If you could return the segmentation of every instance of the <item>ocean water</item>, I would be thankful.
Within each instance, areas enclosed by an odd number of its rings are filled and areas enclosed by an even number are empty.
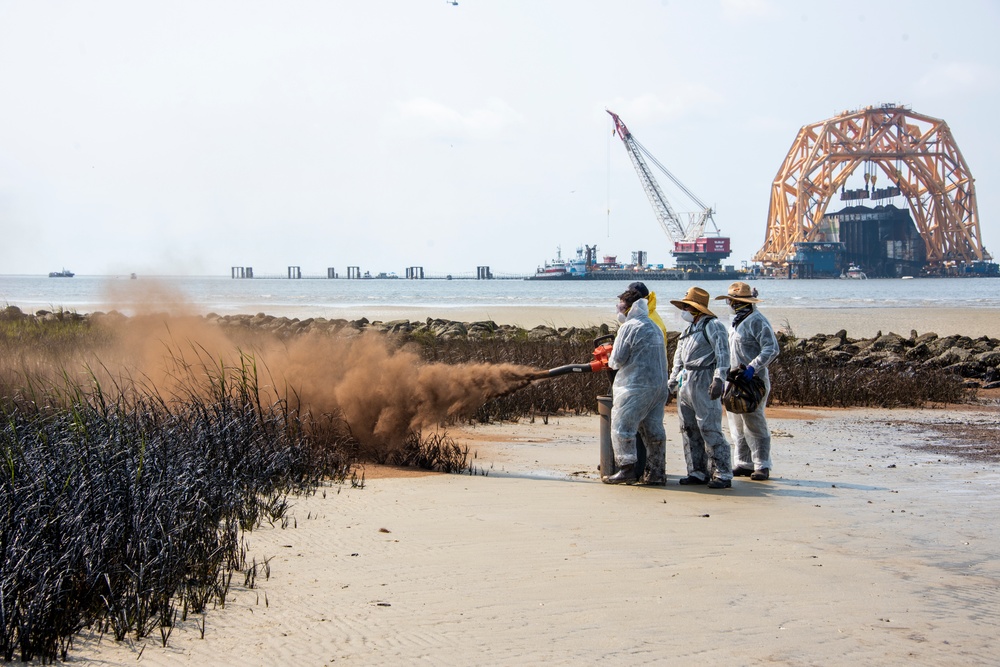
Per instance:
[[[288,317],[349,317],[365,310],[397,307],[439,310],[439,317],[449,318],[449,312],[475,307],[498,311],[527,306],[588,309],[599,306],[603,311],[628,284],[623,281],[569,281],[397,279],[233,279],[227,276],[177,277],[78,276],[71,278],[8,275],[0,277],[0,308],[13,304],[26,312],[59,309],[82,313],[116,309],[131,316],[139,307],[181,306],[200,315],[212,312],[222,315],[259,312]],[[871,308],[956,307],[978,309],[1000,309],[1000,278],[826,280],[749,280],[769,306],[785,308]],[[729,281],[647,281],[647,285],[662,301],[682,297],[687,289],[696,284],[708,290],[713,297],[725,293]]]

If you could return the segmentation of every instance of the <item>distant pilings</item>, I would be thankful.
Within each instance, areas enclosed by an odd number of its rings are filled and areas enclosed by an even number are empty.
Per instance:
[[[287,279],[291,280],[310,279],[393,279],[401,277],[394,273],[381,273],[373,274],[368,271],[362,271],[360,266],[346,266],[346,275],[339,273],[335,267],[327,267],[325,274],[304,275],[300,266],[288,265],[285,273],[255,275],[252,266],[231,266],[231,279]],[[424,266],[413,266],[405,267],[404,278],[410,280],[471,280],[523,280],[532,276],[522,274],[494,273],[489,265],[477,266],[475,272],[467,272],[443,274],[427,273]]]

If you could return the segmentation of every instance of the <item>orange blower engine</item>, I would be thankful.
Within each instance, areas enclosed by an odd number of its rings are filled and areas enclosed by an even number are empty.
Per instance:
[[[613,348],[614,334],[608,334],[594,339],[593,360],[589,363],[565,365],[541,372],[532,379],[541,379],[555,377],[572,373],[599,372],[609,370],[608,360]]]

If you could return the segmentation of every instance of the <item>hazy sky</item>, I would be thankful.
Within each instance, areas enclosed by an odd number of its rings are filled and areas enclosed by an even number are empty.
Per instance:
[[[585,243],[622,259],[645,249],[651,262],[671,264],[670,243],[658,224],[604,108],[618,112],[637,139],[703,201],[717,206],[716,223],[733,241],[733,265],[749,259],[764,242],[770,185],[800,127],[862,106],[893,102],[947,121],[977,181],[983,242],[990,249],[1000,248],[1000,142],[996,114],[1000,104],[1000,3],[991,1],[777,0],[479,0],[247,1],[0,1],[0,274],[42,274],[64,266],[81,274],[229,274],[230,266],[252,266],[256,273],[283,274],[290,264],[313,276],[355,265],[373,273],[420,265],[429,273],[466,273],[488,264],[495,273],[529,273],[561,248],[565,257]]]

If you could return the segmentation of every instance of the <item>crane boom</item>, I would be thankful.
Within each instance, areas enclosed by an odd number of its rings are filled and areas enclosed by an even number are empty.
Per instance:
[[[648,198],[658,222],[670,240],[674,242],[684,240],[687,232],[657,183],[643,157],[638,145],[619,116],[610,110],[606,110],[614,120],[616,132],[622,140],[635,169],[639,176],[640,182]]]
[[[715,225],[712,216],[714,212],[712,208],[707,206],[690,191],[643,146],[634,138],[618,115],[610,110],[606,110],[615,122],[615,131],[622,140],[640,179],[641,184],[651,204],[658,221],[670,240],[675,243],[683,241],[692,242],[703,236],[708,221]],[[643,157],[645,156],[700,208],[699,212],[693,214],[688,224],[684,225],[666,198]]]

